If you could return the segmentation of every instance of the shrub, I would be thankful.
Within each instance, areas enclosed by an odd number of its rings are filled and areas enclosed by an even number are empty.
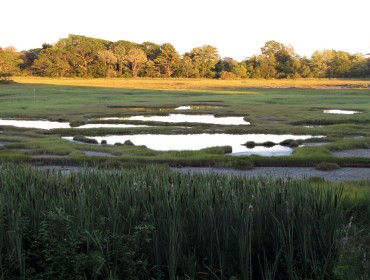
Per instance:
[[[78,127],[86,124],[86,122],[79,120],[74,121],[70,122],[70,127]]]
[[[246,147],[249,148],[254,148],[256,145],[257,144],[253,141],[247,141],[245,144]]]
[[[95,139],[90,138],[83,136],[74,136],[73,139],[75,141],[91,144],[98,144],[98,141]]]
[[[127,141],[126,139],[123,145],[130,146],[135,146],[133,142],[132,141],[128,139]]]
[[[300,141],[298,140],[291,139],[287,139],[279,143],[282,146],[292,147],[290,148],[298,147],[300,145]]]
[[[263,142],[261,145],[261,146],[266,147],[272,147],[276,145],[275,143],[270,141],[265,141],[267,142]]]
[[[337,163],[327,162],[322,162],[320,163],[319,163],[315,166],[317,170],[327,171],[339,169],[340,167]]]

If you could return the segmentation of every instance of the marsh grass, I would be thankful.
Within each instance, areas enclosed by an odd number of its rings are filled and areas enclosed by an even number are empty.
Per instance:
[[[327,162],[321,162],[317,164],[316,164],[315,168],[319,170],[326,171],[335,170],[340,168],[340,167],[337,163]]]
[[[185,151],[181,154],[171,153],[159,153],[143,148],[127,149],[123,146],[111,147],[107,146],[101,150],[121,154],[114,164],[119,165],[131,161],[130,165],[138,163],[165,163],[175,166],[232,166],[240,168],[249,168],[253,166],[279,166],[279,160],[285,166],[312,166],[323,161],[336,162],[342,166],[370,166],[370,160],[350,159],[346,161],[333,158],[331,151],[352,146],[369,144],[369,114],[368,89],[362,88],[369,84],[369,80],[250,80],[230,81],[208,80],[161,79],[59,79],[15,77],[15,84],[2,85],[0,95],[2,105],[1,118],[45,119],[57,121],[68,121],[74,125],[93,122],[93,118],[115,115],[139,114],[137,112],[125,109],[138,107],[145,108],[139,115],[153,113],[153,108],[172,107],[193,104],[201,104],[207,106],[217,105],[217,108],[206,108],[197,109],[196,113],[223,116],[241,115],[252,124],[248,126],[231,126],[185,123],[180,126],[168,123],[151,123],[152,127],[80,129],[77,133],[76,128],[44,130],[0,126],[1,137],[8,139],[12,142],[0,148],[0,156],[5,156],[9,161],[22,159],[26,162],[35,162],[26,156],[38,153],[53,155],[53,151],[69,155],[69,163],[82,164],[85,160],[91,164],[106,164],[109,159],[87,159],[82,156],[77,145],[63,143],[59,136],[81,135],[85,137],[92,136],[139,134],[172,134],[217,133],[245,134],[250,133],[296,134],[325,135],[334,141],[329,147],[296,147],[293,155],[286,158],[270,159],[255,157],[239,159],[226,158],[218,153],[213,155],[209,152],[200,151],[194,154]],[[330,108],[334,106],[339,109],[354,109],[362,112],[353,116],[329,115],[323,114],[321,108]],[[356,140],[357,144],[344,144],[341,139],[356,136],[365,136]],[[300,125],[311,122],[319,124],[326,123],[332,124],[324,127],[307,128]],[[14,139],[10,139],[6,134],[19,135]],[[38,163],[49,163],[50,159]],[[37,95],[34,99],[34,88]],[[113,120],[108,123],[119,123]],[[316,106],[320,100],[320,108]]]
[[[304,181],[276,181],[271,179],[234,177],[218,175],[187,175],[169,172],[167,168],[161,167],[114,171],[87,170],[66,175],[56,172],[41,172],[27,166],[3,164],[0,169],[0,185],[2,189],[0,200],[0,272],[4,279],[151,279],[181,279],[191,275],[195,278],[238,279],[294,279],[331,279],[337,256],[337,243],[342,214],[342,188],[314,187]]]

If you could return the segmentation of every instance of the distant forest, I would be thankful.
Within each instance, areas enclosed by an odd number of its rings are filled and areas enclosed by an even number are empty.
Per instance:
[[[41,48],[18,52],[12,47],[0,48],[0,78],[6,79],[14,75],[56,77],[90,77],[94,78],[109,77],[121,77],[125,78],[138,77],[148,77],[152,78],[165,77],[233,79],[259,78],[349,78],[370,77],[370,59],[363,54],[351,54],[345,51],[331,50],[316,50],[310,58],[302,57],[295,53],[294,48],[273,40],[265,43],[260,53],[240,61],[227,57],[221,58],[216,47],[209,45],[194,48],[185,54],[179,54],[173,45],[169,43],[158,44],[151,42],[145,42],[141,44],[123,40],[112,42],[100,39],[77,35],[69,35],[68,38],[62,38],[54,44],[43,44]]]

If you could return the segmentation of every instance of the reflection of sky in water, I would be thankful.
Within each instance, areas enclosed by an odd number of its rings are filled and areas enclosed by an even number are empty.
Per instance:
[[[359,113],[359,111],[343,110],[335,109],[331,109],[329,110],[323,110],[323,113],[336,114],[354,114]]]
[[[281,146],[275,146],[271,148],[259,147],[259,146],[252,149],[249,149],[243,145],[248,141],[255,141],[256,143],[260,143],[270,141],[277,143],[287,139],[305,139],[310,138],[313,136],[305,135],[284,135],[262,134],[249,134],[243,135],[221,134],[200,134],[178,135],[166,135],[145,134],[141,135],[111,135],[99,137],[88,137],[96,139],[99,143],[103,140],[107,140],[107,144],[113,145],[116,143],[123,143],[127,140],[131,141],[136,145],[144,145],[151,149],[160,151],[179,150],[198,150],[211,147],[220,146],[231,146],[233,154],[236,153],[246,153],[251,152],[259,154],[263,152],[280,153],[284,153],[284,155],[288,155],[293,151],[289,148]],[[72,140],[72,137],[65,137],[65,139]]]
[[[44,130],[63,128],[71,128],[68,122],[53,122],[45,120],[8,120],[0,119],[0,125],[3,125],[19,127],[27,128],[46,129]],[[74,128],[87,128],[85,129],[92,128],[122,128],[143,127],[149,127],[146,125],[120,124],[86,124]]]
[[[251,155],[270,156],[287,156],[293,153],[293,149],[289,147],[278,145],[276,145],[272,147],[267,147],[259,146],[252,148],[246,148],[245,151],[239,152],[234,152],[229,155],[236,156],[247,156]]]
[[[30,128],[44,129],[46,130],[60,128],[70,128],[70,126],[68,122],[54,122],[43,120],[24,120],[4,119],[0,119],[0,125],[13,126],[17,127]]]
[[[227,125],[249,125],[249,122],[244,121],[243,117],[216,117],[213,115],[198,115],[176,114],[171,114],[167,116],[140,116],[122,117],[118,117],[102,118],[99,120],[128,120],[149,121],[164,122],[179,123],[183,122],[202,123],[216,124]]]
[[[123,124],[85,124],[75,128],[109,128],[124,128],[141,127],[149,127],[146,125],[141,125]]]

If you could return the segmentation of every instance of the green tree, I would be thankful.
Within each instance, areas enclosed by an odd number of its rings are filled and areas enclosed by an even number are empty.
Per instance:
[[[65,50],[55,46],[50,48],[42,49],[37,59],[35,59],[32,67],[33,71],[39,75],[43,76],[58,77],[70,76],[71,69],[71,65],[69,63],[69,59],[68,54]]]
[[[34,73],[32,67],[34,63],[35,60],[39,58],[39,55],[42,49],[41,48],[37,48],[35,49],[31,49],[22,53],[21,56],[21,60],[22,58],[23,62],[20,67],[22,71],[28,72],[30,74],[37,74],[35,73]]]
[[[68,38],[59,40],[57,44],[59,46],[64,46],[68,54],[69,58],[69,63],[73,66],[78,76],[88,77],[86,76],[95,76],[93,71],[97,69],[98,52],[107,49],[108,41],[77,35],[69,35]]]
[[[154,61],[158,56],[161,52],[161,46],[155,43],[151,42],[145,42],[141,44],[141,47],[146,54],[148,59]]]
[[[361,54],[353,54],[355,55],[351,55],[350,59],[351,61],[351,65],[350,76],[353,77],[365,77],[370,74],[370,64],[368,63],[369,59],[365,59],[367,58],[363,55]]]
[[[352,64],[350,60],[350,54],[346,52],[342,51],[331,51],[333,52],[333,56],[331,60],[329,62],[328,72],[328,76],[331,77],[343,78],[349,76],[352,65]]]
[[[136,48],[131,48],[128,52],[127,56],[127,60],[129,63],[130,68],[132,72],[133,77],[137,77],[139,71],[147,61],[147,57],[145,53],[142,49],[135,47]]]
[[[14,47],[7,47],[3,49],[0,48],[0,72],[3,73],[9,73],[13,75],[20,72],[20,65],[21,65],[23,61],[20,57],[20,55],[16,50]]]
[[[118,72],[122,75],[125,69],[124,67],[127,61],[127,51],[125,46],[118,43],[114,43],[112,47],[112,51],[117,61],[116,61],[118,68]]]
[[[217,48],[209,45],[203,45],[205,46],[194,48],[193,48],[189,54],[192,60],[194,67],[195,76],[203,78],[203,77],[207,77],[210,78],[215,76],[215,71],[214,73],[215,66],[220,58],[218,54],[218,52]]]
[[[247,69],[244,63],[240,63],[234,59],[229,57],[227,57],[222,59],[217,63],[215,68],[217,73],[216,77],[221,77],[219,78],[223,79],[248,78]]]
[[[288,46],[276,41],[272,40],[265,43],[264,47],[261,48],[261,54],[265,56],[269,65],[275,68],[276,72],[276,78],[284,78],[294,76],[293,66],[294,58],[298,55],[296,55],[292,46]]]
[[[188,53],[186,53],[181,60],[179,68],[179,75],[183,77],[189,78],[194,76],[195,71],[194,70],[194,66],[191,58]]]
[[[144,72],[146,77],[155,78],[160,77],[160,73],[154,62],[152,60],[148,60],[145,65],[144,70]]]
[[[257,60],[255,61],[254,76],[256,78],[262,78],[271,79],[276,77],[277,76],[277,72],[275,67],[276,63],[275,61],[276,61],[274,56],[271,57],[263,55],[260,55],[255,58]]]
[[[115,67],[117,63],[118,60],[113,51],[109,50],[102,50],[98,52],[98,56],[101,61],[106,65],[106,77],[115,77],[116,75]]]
[[[168,77],[172,77],[171,76],[179,65],[178,65],[181,59],[178,53],[174,47],[174,46],[168,43],[165,43],[160,46],[160,52],[156,59],[155,58],[155,63],[158,64],[161,72],[162,73]]]
[[[334,55],[332,50],[322,50],[320,51],[316,51],[312,54],[310,63],[311,65],[311,70],[314,77],[318,78],[322,78],[327,77],[329,65]]]
[[[129,67],[129,63],[127,59],[127,55],[130,49],[135,48],[139,48],[140,46],[139,44],[128,41],[122,40],[118,40],[120,41],[114,42],[111,46],[111,48],[113,52],[117,59],[118,72],[122,75],[126,72],[131,72],[131,70]]]

